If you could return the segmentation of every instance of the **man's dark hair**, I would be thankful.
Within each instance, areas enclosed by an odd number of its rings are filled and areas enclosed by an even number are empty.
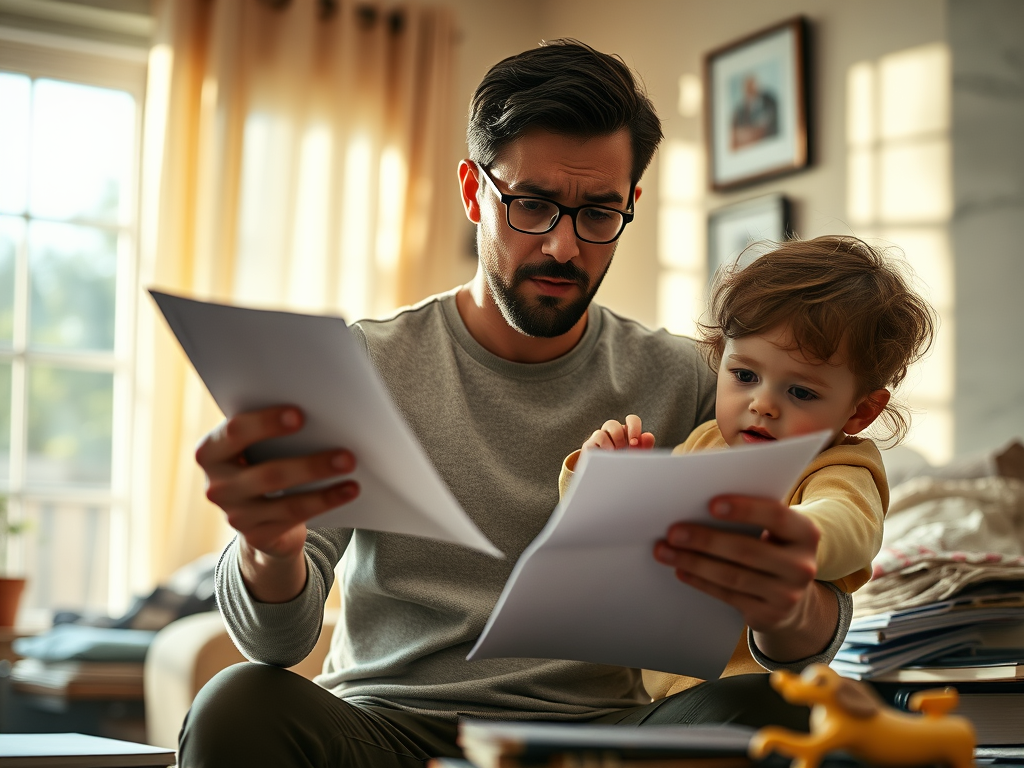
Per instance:
[[[577,40],[557,39],[503,60],[491,68],[476,90],[471,101],[467,136],[470,158],[486,167],[492,164],[502,149],[530,129],[539,128],[558,134],[588,138],[611,134],[625,128],[629,131],[632,149],[631,181],[635,186],[648,165],[663,135],[660,121],[641,84],[619,57],[599,52]]]

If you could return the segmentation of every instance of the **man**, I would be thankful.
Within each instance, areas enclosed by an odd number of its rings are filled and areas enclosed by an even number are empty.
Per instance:
[[[768,688],[765,674],[705,683],[676,697],[650,704],[637,670],[560,660],[504,659],[465,661],[518,557],[543,526],[557,502],[556,482],[562,458],[589,434],[595,414],[638,412],[662,439],[679,441],[713,413],[714,379],[688,339],[648,330],[591,303],[642,190],[636,185],[661,138],[660,122],[623,62],[573,41],[557,41],[501,62],[489,72],[473,97],[469,131],[470,158],[458,166],[465,213],[478,227],[479,267],[471,283],[380,321],[364,321],[355,327],[396,403],[464,509],[508,559],[500,560],[448,543],[362,530],[307,529],[303,521],[354,498],[359,489],[344,477],[359,459],[344,449],[249,467],[242,452],[255,442],[301,429],[303,415],[289,405],[236,416],[203,438],[196,457],[208,475],[208,494],[239,533],[218,566],[218,599],[234,640],[250,659],[284,667],[306,656],[317,638],[325,599],[342,555],[342,617],[319,685],[267,665],[237,665],[215,677],[199,694],[182,731],[181,765],[421,765],[429,756],[456,756],[457,719],[461,716],[631,723],[779,721],[806,725],[807,711],[785,706]],[[813,579],[817,530],[777,501],[734,497],[717,500],[715,514],[762,526],[771,534],[760,541],[692,525],[674,525],[652,554],[683,581],[739,608],[751,628],[754,653],[766,666],[799,665],[834,653],[849,621],[849,599]],[[274,491],[336,475],[341,481],[328,490],[268,499]]]

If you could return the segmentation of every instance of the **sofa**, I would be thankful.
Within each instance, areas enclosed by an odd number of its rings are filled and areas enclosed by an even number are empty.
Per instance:
[[[219,670],[246,660],[231,641],[219,612],[213,611],[190,615],[172,622],[157,634],[149,649],[144,666],[144,688],[147,742],[151,744],[169,748],[177,748],[179,729],[196,694]],[[315,647],[305,659],[289,670],[310,679],[320,673],[330,645],[330,640],[338,618],[338,611],[327,609],[325,613],[324,625]]]

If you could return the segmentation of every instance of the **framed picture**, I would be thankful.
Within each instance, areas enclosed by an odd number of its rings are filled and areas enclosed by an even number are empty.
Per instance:
[[[796,17],[707,54],[704,65],[709,179],[712,190],[723,191],[803,168],[809,164],[807,57],[807,20],[803,17]]]
[[[771,194],[723,207],[711,212],[708,221],[708,268],[709,280],[720,266],[736,263],[744,266],[762,253],[757,249],[744,250],[752,243],[764,240],[782,242],[792,233],[791,208],[789,200],[782,194]]]

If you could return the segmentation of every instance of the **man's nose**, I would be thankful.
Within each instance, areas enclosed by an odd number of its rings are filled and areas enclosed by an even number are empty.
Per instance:
[[[554,228],[544,235],[544,242],[541,250],[547,255],[551,256],[561,263],[567,262],[579,254],[579,243],[576,236],[573,222],[569,216],[562,215],[559,219]]]

